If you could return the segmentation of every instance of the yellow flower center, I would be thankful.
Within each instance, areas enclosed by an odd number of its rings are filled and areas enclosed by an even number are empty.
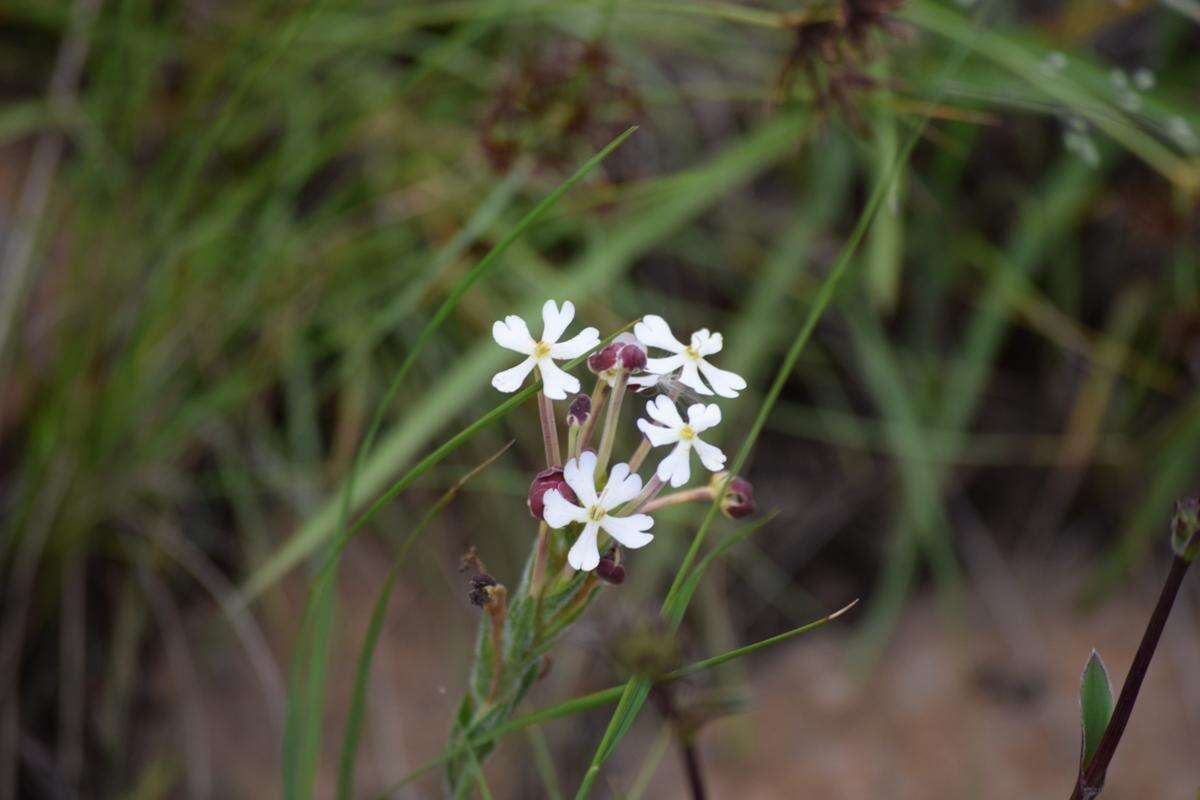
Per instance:
[[[679,435],[680,439],[684,441],[689,441],[695,438],[696,434],[695,430],[689,425],[685,424],[680,430]]]
[[[606,513],[602,506],[597,504],[590,507],[588,511],[588,517],[590,521],[596,522],[600,522]]]
[[[536,343],[532,354],[535,359],[541,359],[546,357],[550,354],[551,346],[543,341],[540,341]]]
[[[690,345],[686,347],[684,352],[686,356],[692,360],[700,360],[700,355],[696,349]]]

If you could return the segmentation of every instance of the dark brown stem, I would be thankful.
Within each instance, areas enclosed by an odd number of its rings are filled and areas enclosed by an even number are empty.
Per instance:
[[[1089,764],[1081,771],[1070,800],[1090,800],[1100,794],[1104,784],[1107,770],[1127,725],[1142,684],[1190,562],[1181,557],[1175,556],[1159,597],[1123,686],[1115,708],[1098,747]]]
[[[706,794],[700,765],[699,754],[694,742],[689,738],[681,736],[681,743],[683,754],[685,771],[693,800],[705,800]]]

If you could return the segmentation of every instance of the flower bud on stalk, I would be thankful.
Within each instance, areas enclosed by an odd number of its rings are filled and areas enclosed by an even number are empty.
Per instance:
[[[566,419],[568,426],[577,428],[583,425],[587,422],[591,415],[592,403],[590,397],[585,394],[579,394],[572,401],[568,408]]]
[[[1171,527],[1171,535],[1172,549],[1177,556],[1189,562],[1193,562],[1200,553],[1200,498],[1192,497],[1176,501]]]
[[[564,498],[572,502],[578,502],[578,499],[565,480],[562,469],[558,467],[553,467],[538,472],[530,486],[527,498],[527,505],[532,516],[540,520],[544,518],[544,494],[551,489],[557,489]]]
[[[587,394],[579,394],[572,401],[569,406],[566,417],[568,433],[567,444],[567,459],[574,458],[579,455],[581,437],[581,433],[588,426],[592,410],[592,400]]]
[[[625,579],[626,572],[624,566],[617,562],[618,554],[615,548],[604,554],[596,568],[596,573],[601,579],[610,584],[617,585],[621,584]]]
[[[757,509],[752,483],[739,476],[735,476],[729,481],[727,489],[721,503],[721,510],[728,518],[739,519],[752,515]]]

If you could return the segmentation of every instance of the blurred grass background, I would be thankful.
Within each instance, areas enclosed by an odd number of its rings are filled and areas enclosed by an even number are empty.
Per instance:
[[[725,334],[723,365],[746,375],[752,389],[727,408],[725,450],[734,450],[808,302],[886,165],[923,116],[932,120],[790,382],[747,471],[763,508],[781,512],[707,580],[684,631],[688,652],[707,655],[774,633],[863,595],[830,663],[854,686],[903,662],[923,638],[903,635],[928,596],[940,609],[931,626],[969,650],[980,602],[1002,630],[1025,625],[1034,587],[1069,585],[1058,625],[1073,630],[1159,572],[1169,505],[1200,477],[1200,6],[1191,1],[995,3],[981,10],[931,0],[749,3],[507,0],[257,2],[114,0],[0,2],[0,637],[0,796],[235,797],[277,792],[283,673],[306,589],[307,559],[336,522],[336,493],[389,380],[448,289],[576,166],[632,123],[640,129],[549,211],[465,297],[413,367],[355,489],[360,508],[434,445],[497,403],[486,382],[506,359],[487,336],[492,320],[566,297],[605,332],[653,310],[684,332],[706,325]],[[532,408],[479,435],[383,511],[349,550],[329,699],[333,743],[366,612],[395,544],[435,497],[513,437],[517,446],[474,481],[414,550],[393,609],[392,650],[373,686],[369,792],[380,790],[436,751],[464,674],[475,622],[453,570],[459,553],[474,543],[494,574],[515,579],[533,531],[521,501],[542,449]],[[623,677],[600,653],[654,612],[701,511],[665,513],[658,542],[631,561],[631,580],[597,607],[537,698],[550,703]],[[495,761],[503,796],[548,796],[578,780],[606,716],[505,745]],[[727,732],[730,771],[753,750],[755,709],[775,703],[749,661],[722,668],[719,685],[760,688],[748,714]],[[1036,639],[1018,637],[997,661],[1041,668]],[[642,785],[638,758],[622,770],[622,793]],[[1000,796],[925,785],[930,797]],[[1200,637],[1194,614],[1167,634]],[[968,56],[949,76],[942,68],[958,47]],[[793,796],[767,779],[762,797]],[[1105,653],[1118,679],[1125,655]],[[1068,787],[1073,763],[1048,790]],[[1200,727],[1200,703],[1183,706]]]

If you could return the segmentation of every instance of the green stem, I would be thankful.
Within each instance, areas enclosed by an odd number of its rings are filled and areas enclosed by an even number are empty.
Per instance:
[[[625,370],[620,370],[614,387],[612,391],[612,397],[607,410],[604,429],[602,435],[598,455],[596,475],[606,474],[609,460],[615,439],[623,398],[627,384],[628,374]]]

